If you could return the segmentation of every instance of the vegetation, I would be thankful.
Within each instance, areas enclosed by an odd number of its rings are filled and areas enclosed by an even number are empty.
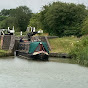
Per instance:
[[[80,41],[76,43],[74,48],[72,49],[71,50],[70,54],[74,60],[75,59],[77,62],[78,63],[82,65],[87,66],[88,66],[88,36],[83,36],[85,37],[82,37]]]
[[[0,57],[2,57],[11,56],[12,54],[12,52],[11,51],[7,51],[3,50],[0,49]]]
[[[42,28],[41,25],[41,23],[39,19],[40,18],[40,14],[38,13],[34,13],[31,18],[29,24],[30,26],[34,27],[38,30]]]
[[[49,52],[62,53],[67,53],[71,56],[73,63],[77,63],[81,65],[88,66],[88,36],[84,36],[80,38],[74,37],[65,37],[53,39],[49,39],[49,40],[51,47],[52,50]]]
[[[81,32],[82,23],[85,18],[88,14],[88,11],[87,11],[85,6],[81,4],[75,5],[77,4],[70,3],[72,4],[59,2],[54,2],[54,3],[47,5],[43,6],[43,9],[40,13],[40,20],[42,24],[42,29],[46,30],[46,32],[47,32],[51,35],[56,35],[60,37],[65,36],[72,36],[70,35],[80,36],[82,35]]]
[[[30,9],[26,6],[20,6],[15,9],[8,9],[10,10],[5,9],[1,10],[0,15],[0,22],[1,20],[0,24],[0,28],[5,28],[10,27],[11,29],[14,25],[15,27],[15,31],[25,31],[29,23],[29,21],[31,17],[32,13]]]
[[[51,46],[51,51],[49,52],[62,53],[69,53],[70,51],[74,46],[79,39],[75,37],[61,37],[63,38],[50,39],[49,38],[49,42]]]
[[[88,33],[88,15],[84,20],[82,26],[82,35],[87,35]]]
[[[18,32],[22,31],[25,32],[27,27],[30,26],[34,27],[39,30],[39,29],[43,29],[44,31],[45,32],[50,34],[48,35],[55,35],[61,37],[65,36],[69,36],[73,35],[78,37],[86,34],[87,29],[87,25],[88,11],[84,5],[82,4],[65,3],[58,1],[59,2],[54,2],[50,4],[43,6],[42,11],[41,9],[40,13],[32,13],[32,11],[26,6],[20,6],[14,9],[5,9],[1,10],[0,15],[0,28],[7,28],[9,26],[11,29],[14,25],[15,29],[15,31]]]

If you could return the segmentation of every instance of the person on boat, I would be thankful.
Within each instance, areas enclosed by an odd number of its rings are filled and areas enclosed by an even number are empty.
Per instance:
[[[20,42],[24,42],[22,37],[20,40]]]

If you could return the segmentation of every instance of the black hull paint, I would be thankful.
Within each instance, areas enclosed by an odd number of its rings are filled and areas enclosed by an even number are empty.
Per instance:
[[[47,61],[48,61],[49,56],[45,54],[42,53],[35,55],[30,54],[23,52],[16,51],[16,56],[21,56],[19,55],[30,58],[33,60],[34,60]]]
[[[33,59],[34,60],[47,61],[48,61],[48,57],[50,56],[43,54],[36,54],[38,55],[33,55],[31,56]]]

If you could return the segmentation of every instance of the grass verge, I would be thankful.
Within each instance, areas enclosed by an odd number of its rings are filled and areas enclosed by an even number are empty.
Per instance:
[[[11,51],[1,50],[0,48],[0,57],[12,56],[12,52]]]
[[[77,37],[61,37],[63,38],[59,38],[49,39],[50,47],[51,45],[51,51],[49,52],[54,53],[52,52],[57,53],[69,53],[70,51],[79,40]]]

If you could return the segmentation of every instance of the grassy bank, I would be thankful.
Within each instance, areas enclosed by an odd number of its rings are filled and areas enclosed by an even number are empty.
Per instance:
[[[12,52],[11,51],[1,50],[0,48],[0,57],[12,56]]]
[[[72,37],[66,37],[53,39],[49,39],[49,44],[50,42],[51,48],[52,50],[49,52],[60,53],[67,53],[71,56],[73,61],[75,60],[75,62],[79,64],[84,66],[88,66],[88,36],[84,36],[80,38]]]
[[[51,51],[49,52],[54,53],[52,52],[57,53],[69,53],[70,51],[79,40],[79,39],[73,36],[74,37],[67,37],[59,38],[49,39],[49,42],[51,47]]]

